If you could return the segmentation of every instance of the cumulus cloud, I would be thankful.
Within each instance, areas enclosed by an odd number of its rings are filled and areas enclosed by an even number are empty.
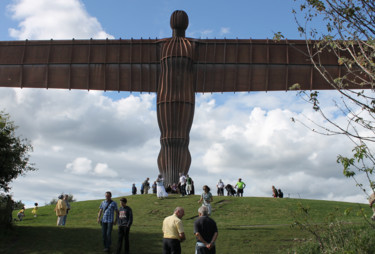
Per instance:
[[[74,38],[79,39],[86,39],[90,38],[97,39],[114,38],[113,36],[106,33],[97,19],[89,15],[85,9],[85,6],[78,0],[56,0],[52,1],[48,0],[21,0],[19,1],[15,1],[10,5],[8,7],[8,11],[13,19],[19,22],[18,28],[10,28],[9,31],[10,36],[16,39],[70,39]]]
[[[80,158],[76,158],[72,163],[68,163],[66,166],[67,172],[70,173],[74,174],[83,175],[88,174],[92,169],[92,161],[88,159],[83,157],[78,157]]]

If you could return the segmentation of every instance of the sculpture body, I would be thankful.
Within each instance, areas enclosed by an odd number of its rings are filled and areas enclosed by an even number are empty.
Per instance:
[[[161,68],[160,79],[157,92],[157,114],[158,122],[161,134],[160,140],[161,148],[158,158],[158,167],[165,180],[165,183],[169,184],[178,183],[179,172],[186,174],[190,168],[191,160],[191,156],[188,148],[189,142],[189,135],[193,120],[195,103],[195,99],[193,73],[193,48],[191,42],[184,37],[185,30],[187,26],[187,15],[180,20],[180,23],[173,22],[175,17],[172,14],[171,23],[172,28],[175,28],[173,37],[167,40],[162,47],[161,60]],[[179,31],[179,25],[183,27]],[[182,15],[175,12],[176,15]]]

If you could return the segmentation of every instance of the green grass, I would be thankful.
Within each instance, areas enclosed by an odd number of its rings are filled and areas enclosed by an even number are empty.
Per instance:
[[[313,200],[264,198],[248,197],[243,198],[229,197],[214,197],[212,217],[217,223],[219,232],[217,243],[217,254],[238,253],[287,253],[287,250],[304,239],[312,237],[308,234],[290,226],[293,222],[292,211],[296,211],[298,202],[310,207],[310,217],[315,222],[323,222],[324,218],[336,208],[343,213],[346,208],[351,207],[355,209],[363,206],[368,216],[371,216],[371,210],[367,205],[339,202]],[[10,231],[0,235],[0,253],[102,253],[103,248],[100,227],[96,222],[98,208],[102,200],[95,200],[71,203],[72,209],[69,214],[66,227],[56,227],[56,217],[53,206],[39,207],[37,218],[32,217],[31,209],[27,209],[26,216],[22,222],[15,222],[15,227]],[[187,240],[181,244],[183,249],[182,253],[194,253],[195,239],[193,232],[193,224],[197,216],[199,196],[192,196],[181,198],[174,194],[167,199],[159,200],[153,195],[137,195],[128,197],[128,205],[133,209],[134,217],[133,225],[130,231],[130,251],[135,254],[151,254],[162,253],[162,222],[165,217],[171,215],[176,206],[182,206],[185,210],[183,221]],[[352,214],[344,218],[350,222],[360,223],[364,220]],[[112,238],[112,250],[117,245],[117,227],[114,227]],[[113,199],[119,203],[119,198]]]

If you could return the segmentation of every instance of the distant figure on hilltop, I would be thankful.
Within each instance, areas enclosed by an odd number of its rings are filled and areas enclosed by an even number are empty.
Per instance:
[[[204,191],[201,195],[201,197],[199,201],[197,202],[200,203],[203,201],[202,207],[203,206],[207,207],[208,211],[208,215],[211,215],[211,203],[213,200],[212,193],[211,195],[210,188],[206,185],[203,186],[203,191]]]
[[[180,193],[182,197],[186,195],[186,177],[181,173],[179,173],[180,178],[179,179]]]
[[[217,185],[217,192],[218,196],[224,196],[224,184],[221,179],[220,179]]]
[[[152,186],[153,195],[154,194],[158,193],[157,192],[157,184],[155,180]]]
[[[275,198],[279,197],[278,196],[278,190],[274,187],[276,186],[272,186],[272,196]]]
[[[159,174],[157,180],[156,178],[157,188],[157,196],[160,200],[161,199],[168,197],[168,194],[165,189],[164,184],[164,180],[161,174]]]
[[[192,194],[193,186],[193,181],[191,177],[187,174],[186,179],[186,193],[187,195],[191,195]]]
[[[242,179],[240,178],[239,178],[237,183],[236,183],[235,187],[237,190],[237,197],[239,197],[239,196],[243,197],[243,191],[246,186],[246,185],[243,181],[242,183]]]
[[[135,183],[133,183],[132,188],[132,195],[136,195],[137,193],[137,189],[135,185]]]
[[[279,198],[283,198],[283,193],[280,188],[279,190],[278,188],[278,196]]]
[[[142,184],[142,185],[144,189],[144,194],[148,194],[148,192],[150,188],[149,178],[147,178]]]
[[[227,191],[227,196],[233,196],[237,193],[236,192],[232,185],[231,184],[227,184],[225,187],[225,188]]]

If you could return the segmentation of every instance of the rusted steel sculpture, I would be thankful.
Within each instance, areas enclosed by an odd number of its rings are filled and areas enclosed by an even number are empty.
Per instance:
[[[332,88],[315,69],[309,58],[308,49],[314,49],[303,40],[278,41],[243,39],[197,39],[185,38],[185,31],[188,26],[188,15],[183,11],[175,11],[171,17],[172,38],[162,39],[100,40],[20,41],[0,42],[0,87],[79,89],[112,91],[157,92],[157,115],[161,136],[161,149],[157,160],[159,169],[166,179],[166,184],[177,183],[179,171],[187,174],[192,160],[188,148],[190,131],[194,115],[195,93],[288,90],[294,83],[299,83],[302,90],[323,90]],[[344,71],[337,61],[337,56],[326,51],[324,55],[320,54],[320,62],[333,78],[342,76]]]

